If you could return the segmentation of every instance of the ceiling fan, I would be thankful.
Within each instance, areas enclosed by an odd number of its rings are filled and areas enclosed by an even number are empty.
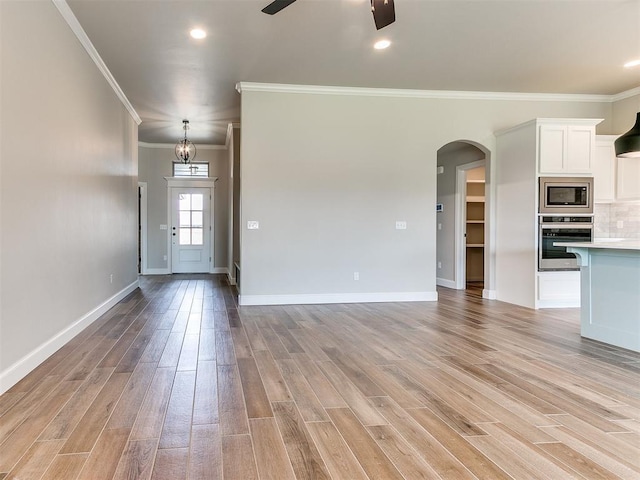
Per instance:
[[[377,31],[389,25],[395,21],[394,0],[370,0],[374,20]],[[275,0],[264,8],[261,11],[270,15],[274,15],[297,0]]]

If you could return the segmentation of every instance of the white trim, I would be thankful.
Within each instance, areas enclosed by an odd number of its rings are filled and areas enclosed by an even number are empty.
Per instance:
[[[230,122],[227,127],[227,131],[225,141],[225,148],[228,149],[232,141],[233,135],[233,129],[238,128],[240,128],[240,123],[236,122]]]
[[[535,118],[527,122],[493,132],[496,137],[535,125],[537,126],[542,125],[549,124],[553,125],[558,124],[568,124],[580,126],[595,126],[602,122],[605,119],[597,118]]]
[[[0,394],[5,392],[22,379],[58,350],[124,298],[139,287],[137,278],[133,283],[123,289],[104,302],[36,348],[9,367],[0,373]]]
[[[175,149],[176,144],[162,143],[151,143],[140,141],[138,141],[138,146],[143,148],[164,149]],[[225,150],[228,148],[224,145],[210,144],[205,144],[197,143],[196,146],[198,150]]]
[[[136,123],[140,125],[142,121],[122,90],[104,62],[65,0],[51,0],[69,26],[88,54],[118,97]]]
[[[224,274],[228,276],[229,275],[229,271],[227,267],[212,267],[210,274]]]
[[[466,240],[465,236],[466,228],[466,186],[467,170],[484,166],[486,169],[486,159],[476,161],[456,166],[456,182],[455,201],[454,224],[454,243],[455,247],[454,256],[455,288],[461,290],[466,289]],[[486,246],[487,230],[485,227],[485,233],[484,242]],[[485,222],[486,220],[486,201],[485,203]],[[485,198],[486,196],[486,181],[485,183]]]
[[[218,177],[163,177],[167,182],[169,188],[175,187],[190,188],[208,188],[215,189],[215,183],[218,179]]]
[[[456,285],[455,281],[437,277],[436,280],[436,285],[448,288],[455,289],[456,289]]]
[[[357,293],[335,294],[304,294],[282,295],[239,295],[238,302],[240,306],[263,305],[316,304],[357,303],[400,302],[414,302],[437,301],[438,295],[434,290],[433,292],[400,292],[378,293]]]
[[[147,268],[144,274],[145,275],[167,275],[171,274],[169,268]]]
[[[494,92],[459,91],[377,88],[328,86],[306,85],[272,84],[266,83],[238,82],[235,89],[240,93],[248,91],[284,93],[315,94],[357,96],[390,97],[475,100],[531,101],[593,102],[604,103],[612,103],[615,96],[594,94],[560,94],[538,93]]]
[[[536,302],[535,309],[558,308],[580,308],[580,299],[578,298],[576,299],[559,299],[537,300]]]
[[[497,299],[497,295],[495,290],[493,290],[483,289],[482,293],[482,297],[486,299]]]
[[[610,101],[615,102],[638,95],[640,95],[640,86],[620,93],[612,96]]]
[[[210,192],[210,229],[209,233],[210,237],[210,252],[209,273],[214,273],[214,269],[213,265],[215,256],[215,207],[214,203],[215,195],[215,183],[219,177],[164,177],[167,182],[167,217],[169,221],[167,236],[168,268],[170,274],[172,274],[173,263],[172,256],[173,251],[171,241],[171,221],[173,221],[172,202],[172,197],[171,188],[208,188]]]
[[[147,268],[147,226],[148,204],[148,191],[147,182],[138,182],[138,186],[140,190],[139,198],[140,208],[139,214],[140,230],[140,274],[146,274]]]

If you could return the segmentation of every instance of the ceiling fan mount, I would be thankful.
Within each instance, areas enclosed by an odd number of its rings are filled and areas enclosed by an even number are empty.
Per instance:
[[[395,22],[395,17],[394,0],[370,0],[371,4],[371,9],[376,27],[377,31]],[[295,2],[297,0],[274,0],[274,1],[261,10],[263,12],[270,15],[273,15]]]

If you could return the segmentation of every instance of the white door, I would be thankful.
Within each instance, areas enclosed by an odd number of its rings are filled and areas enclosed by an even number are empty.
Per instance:
[[[171,191],[172,220],[171,227],[171,265],[173,273],[206,273],[210,271],[211,254],[210,197],[211,190],[207,188],[193,188],[173,187]]]

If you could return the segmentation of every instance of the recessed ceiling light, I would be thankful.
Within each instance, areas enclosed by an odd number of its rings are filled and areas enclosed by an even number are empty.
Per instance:
[[[374,48],[379,50],[388,48],[389,47],[391,43],[389,40],[385,39],[377,41],[374,45]]]
[[[191,37],[195,39],[202,39],[206,37],[207,35],[205,31],[201,29],[195,28],[197,29],[192,29],[190,32]]]
[[[625,69],[626,68],[629,68],[637,66],[640,66],[640,59],[638,59],[636,60],[630,61],[624,64]]]

